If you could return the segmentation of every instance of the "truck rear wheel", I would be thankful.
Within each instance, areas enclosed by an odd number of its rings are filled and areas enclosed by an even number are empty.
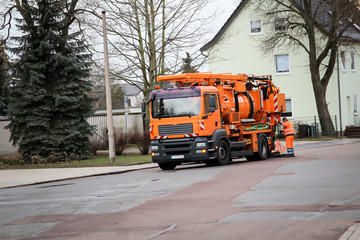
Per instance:
[[[269,154],[269,149],[267,139],[265,135],[259,135],[258,138],[258,152],[254,153],[255,154],[251,156],[247,156],[246,159],[249,161],[259,160],[263,160],[267,159],[267,158]]]
[[[158,163],[159,167],[163,170],[174,170],[176,166],[176,164],[174,163]]]
[[[260,135],[260,138],[258,140],[258,151],[257,155],[259,160],[263,160],[267,159],[269,152],[268,144],[267,139],[265,135]]]
[[[224,140],[220,140],[218,152],[218,156],[217,163],[220,165],[227,165],[229,163],[230,159],[230,153],[228,145]]]

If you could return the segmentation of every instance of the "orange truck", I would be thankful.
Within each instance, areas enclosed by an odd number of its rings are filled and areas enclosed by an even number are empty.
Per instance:
[[[151,152],[153,162],[157,163],[162,170],[172,170],[178,165],[189,162],[223,165],[227,164],[234,158],[245,157],[249,160],[261,160],[266,159],[274,148],[276,126],[280,119],[281,114],[285,109],[285,95],[279,92],[279,88],[275,87],[270,76],[256,76],[243,74],[239,75],[203,73],[190,73],[186,74],[158,76],[158,82],[168,81],[173,84],[177,83],[177,87],[153,90],[147,103],[150,104],[150,122]]]

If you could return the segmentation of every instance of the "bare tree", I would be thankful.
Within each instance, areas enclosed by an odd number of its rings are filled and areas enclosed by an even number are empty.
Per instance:
[[[272,0],[253,0],[253,4],[257,4],[258,11],[266,17],[270,23],[275,24],[276,31],[265,39],[262,45],[265,52],[272,51],[274,48],[284,46],[296,49],[300,47],[308,54],[309,64],[309,68],[320,122],[323,135],[335,135],[335,129],[331,119],[326,100],[326,92],[329,81],[333,73],[337,58],[338,49],[340,45],[349,45],[360,41],[360,32],[357,25],[354,25],[359,22],[359,10],[356,1],[345,0]]]
[[[193,52],[192,59],[198,59],[202,56],[196,47],[200,44],[202,34],[201,30],[206,20],[207,16],[200,16],[200,11],[206,4],[208,0],[126,0],[122,1],[108,0],[86,0],[86,9],[93,14],[85,16],[84,21],[88,27],[99,35],[100,37],[102,33],[100,24],[96,24],[96,18],[101,18],[100,14],[101,10],[105,10],[107,15],[108,39],[110,47],[110,55],[112,66],[110,71],[113,80],[118,80],[125,81],[140,88],[138,83],[142,83],[144,96],[147,97],[150,91],[153,90],[156,84],[156,77],[160,74],[181,72],[182,58],[187,52]],[[101,52],[101,48],[94,47],[94,52]],[[101,61],[98,61],[97,66],[101,68]],[[93,41],[96,42],[96,36]]]

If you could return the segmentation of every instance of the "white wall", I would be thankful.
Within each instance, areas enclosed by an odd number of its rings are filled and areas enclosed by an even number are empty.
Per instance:
[[[10,135],[10,131],[3,128],[6,126],[11,122],[9,121],[0,121],[0,155],[7,155],[16,154],[17,152],[17,148],[13,147],[11,143],[9,141]]]
[[[355,50],[349,47],[345,48],[341,48],[339,52],[345,51],[345,64],[347,69],[343,70],[340,61],[340,81],[341,97],[342,119],[345,125],[360,125],[359,118],[358,114],[354,113],[356,105],[357,107],[357,113],[359,112],[360,94],[360,49]],[[355,70],[351,70],[351,51],[354,51],[355,55]]]

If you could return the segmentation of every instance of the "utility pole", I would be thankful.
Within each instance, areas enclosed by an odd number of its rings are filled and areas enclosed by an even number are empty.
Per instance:
[[[128,103],[128,98],[126,94],[124,96],[124,100],[125,116],[125,122],[126,138],[126,144],[128,144],[128,120],[127,122],[128,118],[128,110],[129,112]]]
[[[103,36],[104,53],[105,73],[105,80],[106,96],[107,118],[108,139],[109,145],[109,159],[111,163],[115,162],[115,141],[114,136],[113,119],[112,108],[111,91],[110,80],[109,69],[108,48],[107,43],[107,39],[106,20],[105,11],[102,11]]]

